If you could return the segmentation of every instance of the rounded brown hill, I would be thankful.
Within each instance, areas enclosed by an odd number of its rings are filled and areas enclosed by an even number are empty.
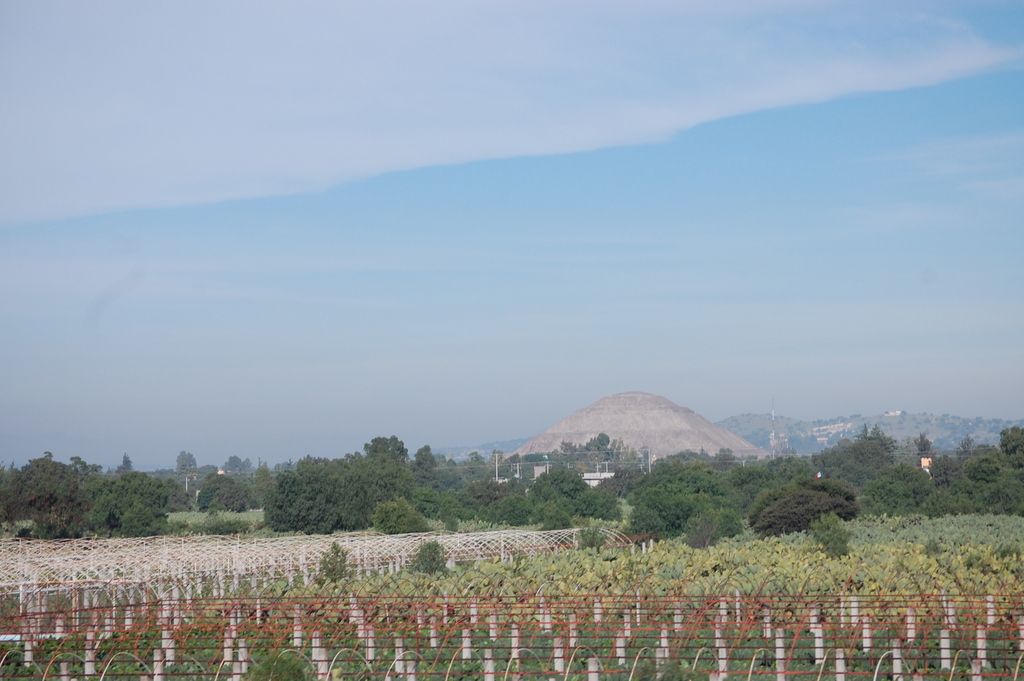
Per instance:
[[[647,447],[655,457],[664,457],[683,451],[706,452],[713,455],[723,448],[731,449],[736,457],[767,457],[768,453],[727,430],[716,426],[690,409],[678,405],[663,397],[641,392],[626,392],[603,398],[565,418],[543,433],[535,437],[514,452],[521,455],[557,451],[563,441],[582,445],[602,432],[637,450]]]

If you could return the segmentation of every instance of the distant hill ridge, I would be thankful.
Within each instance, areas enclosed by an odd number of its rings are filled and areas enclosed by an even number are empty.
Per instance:
[[[1024,426],[1024,419],[1014,421],[998,419],[968,418],[944,414],[940,416],[927,413],[914,414],[894,410],[884,414],[843,416],[825,420],[806,421],[776,416],[776,431],[799,454],[811,454],[833,445],[843,438],[852,438],[866,424],[870,428],[877,424],[889,435],[899,440],[916,437],[923,432],[932,440],[934,448],[940,450],[954,450],[965,437],[971,437],[976,444],[998,444],[1000,431],[1013,426]],[[772,429],[772,414],[743,414],[725,419],[715,424],[761,447],[768,448]]]

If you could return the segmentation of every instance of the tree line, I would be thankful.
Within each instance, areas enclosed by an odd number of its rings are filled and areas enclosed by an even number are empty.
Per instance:
[[[858,435],[808,458],[785,457],[767,461],[737,462],[727,450],[713,457],[686,451],[659,461],[646,473],[639,455],[602,434],[583,445],[566,445],[546,455],[504,457],[495,450],[489,462],[476,452],[462,463],[434,454],[427,445],[412,455],[397,436],[375,438],[360,450],[335,459],[309,457],[271,469],[261,462],[254,470],[248,460],[229,461],[223,468],[197,466],[192,454],[181,452],[175,470],[152,476],[133,470],[127,454],[118,469],[107,473],[75,456],[65,465],[48,453],[20,468],[0,468],[0,521],[8,531],[41,538],[154,535],[171,531],[166,514],[178,510],[229,511],[263,508],[266,527],[277,532],[326,533],[374,528],[389,533],[422,531],[434,525],[454,530],[467,521],[555,529],[598,521],[621,521],[623,508],[632,509],[623,529],[633,534],[667,538],[684,536],[693,546],[705,546],[749,528],[766,535],[806,530],[813,520],[832,514],[845,521],[863,513],[896,515],[986,513],[1024,515],[1024,430],[1016,426],[1002,431],[999,447],[967,445],[953,455],[933,455],[924,433],[915,442],[918,453],[932,459],[925,469],[901,461],[896,442],[878,427],[864,428]],[[578,475],[583,462],[612,461],[620,468],[593,488]],[[544,463],[546,471],[531,481],[513,474],[528,462]]]

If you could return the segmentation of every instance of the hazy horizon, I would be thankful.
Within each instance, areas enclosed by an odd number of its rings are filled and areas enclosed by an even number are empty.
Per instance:
[[[628,3],[269,4],[100,2],[86,5],[57,1],[0,5],[0,395],[0,460],[24,462],[46,451],[115,466],[126,451],[139,469],[153,468],[185,449],[196,455],[277,460],[343,455],[376,436],[396,434],[409,445],[464,446],[533,435],[605,395],[634,390],[659,394],[712,420],[771,410],[808,420],[891,409],[1013,419],[1024,415],[1024,6],[1010,2],[914,2]]]

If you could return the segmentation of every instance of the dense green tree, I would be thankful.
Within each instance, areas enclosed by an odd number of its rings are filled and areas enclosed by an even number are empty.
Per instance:
[[[84,486],[87,479],[75,468],[54,460],[52,453],[46,452],[43,457],[31,460],[14,475],[10,482],[11,488],[17,491],[15,520],[31,520],[36,525],[32,533],[41,538],[62,538],[80,536],[85,517],[92,505]]]
[[[194,455],[186,451],[181,451],[178,455],[176,461],[176,473],[180,475],[185,475],[190,473],[197,469],[197,463]]]
[[[116,472],[118,475],[128,472],[133,471],[133,464],[126,452],[123,456],[121,464],[117,467]]]
[[[412,474],[405,462],[392,455],[371,455],[366,457],[352,455],[345,460],[348,464],[347,472],[339,479],[342,486],[339,505],[341,524],[337,529],[349,531],[363,529],[372,525],[372,512],[379,503],[400,497],[408,499],[413,497],[414,482]]]
[[[599,483],[598,488],[614,494],[618,498],[623,498],[632,492],[637,482],[643,478],[644,472],[635,467],[633,468],[620,468],[615,471],[613,477],[604,479]]]
[[[547,472],[537,477],[529,489],[529,497],[536,503],[550,502],[563,503],[568,507],[581,495],[588,490],[588,486],[577,472],[564,468],[552,468]]]
[[[167,489],[168,495],[167,512],[192,511],[192,498],[185,490],[184,486],[174,479],[169,478],[161,480]]]
[[[569,511],[565,507],[565,506],[557,501],[543,501],[536,505],[534,509],[534,515],[540,524],[542,530],[550,530],[565,529],[571,527],[572,521]]]
[[[685,530],[690,520],[702,513],[712,510],[711,500],[705,495],[688,493],[663,487],[655,487],[637,491],[633,497],[633,510],[630,517],[629,530],[632,534],[656,536],[660,538],[671,538],[681,535]]]
[[[13,466],[6,468],[0,464],[0,526],[9,527],[19,519],[22,511],[21,504],[21,491],[17,484],[19,473]]]
[[[355,572],[354,567],[350,561],[348,552],[342,549],[336,542],[332,542],[330,548],[322,554],[316,579],[316,584],[333,584],[349,580]]]
[[[254,508],[264,508],[268,496],[276,483],[274,477],[265,463],[257,468],[250,485],[250,500]]]
[[[932,448],[932,441],[928,438],[926,433],[922,432],[918,437],[913,440],[913,443],[917,451],[920,455],[924,456],[930,453]]]
[[[765,491],[761,494],[748,515],[751,528],[763,535],[779,535],[807,530],[811,522],[828,513],[834,513],[844,520],[850,520],[859,513],[855,490],[838,481],[821,479],[804,479],[784,487]]]
[[[730,484],[735,491],[739,509],[744,513],[750,509],[761,492],[777,484],[775,476],[767,466],[761,465],[753,465],[749,466],[734,467],[725,474],[726,481]]]
[[[835,446],[811,457],[812,466],[823,472],[828,477],[842,480],[858,489],[862,489],[884,469],[894,464],[896,444],[895,440],[884,434],[877,424],[870,432],[866,425],[853,441],[843,439]]]
[[[341,460],[332,462],[307,458],[297,462],[295,469],[281,472],[277,478],[275,487],[269,492],[265,501],[264,520],[269,528],[276,531],[297,531],[309,534],[329,534],[344,526],[340,501],[347,464]],[[355,529],[365,529],[370,523],[366,523]]]
[[[845,528],[841,519],[836,513],[828,513],[813,521],[809,525],[809,532],[812,539],[829,558],[838,558],[849,554],[849,542],[851,538],[851,532]]]
[[[225,472],[249,472],[252,468],[252,464],[250,459],[242,459],[236,455],[231,455],[222,467]]]
[[[977,453],[975,443],[973,439],[970,435],[967,435],[958,442],[956,449],[956,455],[962,459],[966,459],[974,457]]]
[[[471,482],[462,493],[463,503],[476,511],[486,508],[506,497],[510,492],[507,484],[499,483],[491,478]]]
[[[246,487],[230,475],[213,473],[209,475],[203,480],[203,484],[197,498],[197,507],[202,511],[213,509],[219,509],[237,512],[245,511],[249,506],[249,496]]]
[[[267,496],[265,507],[265,520],[269,528],[278,531],[301,531],[309,534],[359,530],[371,527],[373,512],[379,503],[402,497],[406,499],[415,498],[412,472],[399,453],[406,450],[398,439],[377,438],[367,446],[368,455],[354,454],[332,461],[308,458],[298,461],[294,471],[283,471],[277,478],[276,485]]]
[[[574,516],[610,520],[618,520],[621,516],[621,509],[615,496],[609,492],[595,488],[589,488],[575,499],[572,507]]]
[[[994,483],[1000,479],[1003,469],[1003,462],[998,454],[990,454],[982,456],[976,457],[965,462],[964,467],[964,478],[975,485],[986,485]]]
[[[488,521],[498,524],[503,524],[516,526],[529,524],[533,511],[533,506],[525,495],[515,494],[505,497],[488,508],[485,517]]]
[[[685,531],[687,544],[693,548],[707,548],[722,539],[738,535],[742,532],[744,528],[741,515],[734,508],[720,507],[701,512],[690,518],[686,525]]]
[[[380,457],[389,460],[394,463],[406,463],[408,459],[408,451],[403,442],[393,435],[389,438],[379,437],[372,439],[370,443],[364,444],[364,454],[369,458]]]
[[[88,525],[92,531],[109,536],[125,537],[150,536],[165,533],[167,529],[167,511],[169,496],[169,487],[162,481],[140,472],[128,471],[115,478],[97,479],[91,489],[94,503],[88,517]]]
[[[935,490],[935,486],[925,471],[915,468],[904,463],[900,463],[885,469],[865,487],[863,499],[864,510],[869,513],[879,515],[903,516],[919,514]]]
[[[415,486],[436,489],[437,480],[435,474],[437,467],[437,463],[429,445],[426,445],[417,450],[411,466],[414,479]]]
[[[718,473],[708,463],[701,461],[689,462],[677,457],[657,463],[651,473],[638,482],[630,498],[633,508],[630,520],[630,531],[639,534],[650,534],[665,538],[675,537],[685,533],[692,519],[702,514],[710,518],[717,509],[731,508],[735,510],[739,506],[738,495],[722,473]]]
[[[933,483],[937,489],[948,489],[958,480],[963,476],[963,461],[946,455],[933,457],[930,471]]]
[[[447,572],[446,557],[442,546],[438,541],[423,542],[418,548],[416,554],[410,564],[409,568],[414,572],[431,575],[438,574],[443,574]]]
[[[425,519],[406,499],[400,497],[392,501],[385,501],[378,504],[373,514],[373,526],[375,530],[384,534],[399,534],[423,532],[427,531],[429,527]]]
[[[1016,469],[1024,469],[1024,429],[1018,426],[1014,426],[1010,428],[1002,430],[1000,434],[1000,449],[1010,466]]]

